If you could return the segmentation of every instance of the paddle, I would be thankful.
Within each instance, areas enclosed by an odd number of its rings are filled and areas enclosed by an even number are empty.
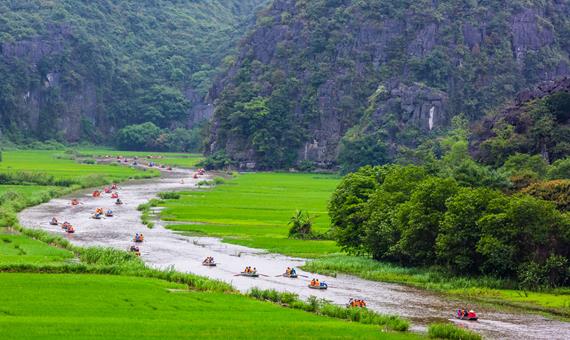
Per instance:
[[[306,278],[309,278],[309,276],[298,274],[298,276]]]
[[[259,276],[270,277],[270,276],[263,274],[258,274]]]

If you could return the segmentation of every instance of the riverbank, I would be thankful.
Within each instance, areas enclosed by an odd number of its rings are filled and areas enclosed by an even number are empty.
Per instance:
[[[518,308],[530,312],[546,313],[552,316],[566,320],[570,320],[570,288],[563,288],[540,292],[523,291],[515,289],[516,283],[489,277],[479,277],[475,278],[454,276],[439,271],[427,269],[402,267],[392,264],[379,262],[368,258],[344,255],[335,255],[314,260],[307,263],[303,266],[304,270],[327,275],[335,276],[339,273],[354,275],[369,280],[405,284],[420,288],[443,293],[465,299],[497,305]]]

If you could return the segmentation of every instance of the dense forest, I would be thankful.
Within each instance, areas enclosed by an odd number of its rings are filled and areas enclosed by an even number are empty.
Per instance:
[[[195,149],[201,145],[201,133],[185,130],[198,126],[211,115],[211,104],[206,98],[214,76],[231,63],[235,43],[255,21],[255,11],[268,1],[262,0],[215,0],[211,1],[151,0],[128,1],[110,0],[56,0],[52,1],[31,0],[27,1],[3,1],[0,6],[0,136],[22,144],[33,138],[41,140],[54,139],[63,142],[87,141],[110,144],[120,128],[136,125],[119,134],[118,146],[134,149]],[[141,133],[147,138],[130,138]]]
[[[490,1],[373,0],[363,1],[341,0],[275,0],[270,8],[261,13],[254,31],[243,41],[237,60],[211,91],[217,100],[208,151],[220,158],[224,155],[237,164],[265,169],[314,164],[321,167],[341,165],[348,171],[365,164],[380,164],[396,159],[402,147],[413,147],[445,130],[454,116],[462,113],[473,122],[514,97],[518,92],[544,81],[569,74],[570,6],[566,1]]]
[[[495,168],[476,162],[467,151],[470,132],[466,118],[458,116],[453,119],[454,128],[443,137],[414,151],[415,165],[402,159],[396,164],[372,167],[366,166],[345,176],[333,195],[329,207],[335,239],[348,252],[369,255],[378,260],[390,261],[409,266],[438,266],[456,274],[485,275],[517,280],[522,288],[531,289],[563,286],[570,283],[570,157],[563,158],[549,165],[542,156],[517,153],[508,156],[501,167]]]

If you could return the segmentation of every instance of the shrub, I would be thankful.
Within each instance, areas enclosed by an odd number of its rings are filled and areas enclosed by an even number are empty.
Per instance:
[[[308,239],[314,237],[312,230],[313,221],[315,217],[310,215],[308,212],[301,210],[297,210],[291,218],[288,225],[290,226],[289,234],[289,238]]]
[[[464,340],[480,340],[483,338],[478,334],[468,330],[462,329],[452,324],[437,323],[429,325],[428,330],[428,335],[430,338],[441,339]]]
[[[180,193],[174,192],[162,192],[157,195],[162,199],[180,199],[181,196]]]

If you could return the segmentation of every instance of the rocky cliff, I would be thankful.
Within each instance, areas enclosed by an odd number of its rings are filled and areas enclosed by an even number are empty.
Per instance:
[[[570,77],[563,77],[558,79],[543,82],[533,88],[522,91],[516,96],[514,100],[492,114],[488,115],[474,124],[474,133],[471,139],[471,152],[479,160],[494,165],[499,165],[509,156],[517,153],[541,154],[546,161],[552,162],[570,155]]]
[[[243,164],[255,162],[258,167],[284,167],[307,159],[323,165],[334,165],[340,152],[361,152],[348,148],[359,143],[347,143],[343,148],[343,135],[354,141],[375,134],[388,156],[401,145],[414,145],[425,136],[445,128],[453,115],[463,113],[474,120],[520,91],[544,80],[553,79],[569,73],[570,33],[570,5],[567,1],[553,0],[539,2],[494,0],[482,2],[451,0],[434,1],[382,0],[351,1],[345,0],[275,0],[270,8],[258,17],[256,28],[242,43],[239,56],[231,68],[214,86],[210,94],[216,101],[209,152],[225,150],[229,156]]]
[[[224,68],[224,57],[231,54],[236,42],[254,22],[254,12],[268,0],[224,0],[183,2],[167,0],[116,1],[106,0],[63,0],[49,1],[32,0],[23,2],[15,1],[0,4],[0,134],[15,140],[24,141],[29,138],[47,139],[54,138],[63,141],[89,140],[95,142],[107,141],[118,129],[127,125],[150,121],[162,128],[190,127],[212,116],[212,106],[205,98],[214,76]],[[163,102],[157,98],[168,98]]]

